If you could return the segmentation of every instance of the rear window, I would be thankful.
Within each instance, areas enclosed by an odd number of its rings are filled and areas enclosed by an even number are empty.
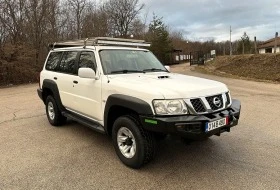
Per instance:
[[[45,68],[47,69],[45,70],[56,71],[58,69],[60,58],[61,60],[62,52],[53,52],[49,55]]]
[[[58,71],[59,72],[70,74],[75,74],[76,60],[78,52],[74,51],[70,51],[68,52],[64,52],[63,54],[63,58],[62,56],[61,62],[59,66]]]

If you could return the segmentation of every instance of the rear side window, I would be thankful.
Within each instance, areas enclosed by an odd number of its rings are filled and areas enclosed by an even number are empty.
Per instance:
[[[45,67],[47,69],[45,70],[56,71],[58,68],[60,59],[62,55],[62,52],[52,52],[51,54],[50,52],[50,56],[49,54],[48,60]]]
[[[96,62],[94,52],[81,52],[79,62],[79,68],[92,68],[95,72],[96,70]]]
[[[78,52],[72,51],[68,51],[70,52],[64,52],[60,63],[58,71],[64,73],[71,74],[75,74],[76,67],[75,65]]]

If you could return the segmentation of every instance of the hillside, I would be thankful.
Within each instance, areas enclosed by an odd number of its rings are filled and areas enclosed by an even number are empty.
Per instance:
[[[233,77],[237,77],[253,79],[260,80],[267,80],[276,82],[280,82],[280,54],[259,54],[255,55],[249,54],[251,55],[246,55],[224,56],[219,56],[212,61],[206,63],[205,66],[197,67],[196,70],[209,72],[220,75],[226,75],[230,74]]]

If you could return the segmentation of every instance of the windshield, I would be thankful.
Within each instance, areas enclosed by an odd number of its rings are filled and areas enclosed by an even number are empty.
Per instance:
[[[101,50],[100,53],[101,60],[104,72],[104,74],[114,74],[133,73],[142,72],[140,73],[151,72],[168,72],[164,66],[159,61],[150,51],[140,50]]]

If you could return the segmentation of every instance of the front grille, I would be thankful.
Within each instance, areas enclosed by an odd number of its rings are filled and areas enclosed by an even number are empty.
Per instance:
[[[200,98],[196,98],[198,99],[192,99],[190,100],[194,109],[197,113],[202,113],[206,112],[206,109],[203,104]]]
[[[215,111],[220,109],[223,108],[224,105],[222,95],[218,95],[214,96],[206,97],[206,99],[208,102],[212,110]]]

